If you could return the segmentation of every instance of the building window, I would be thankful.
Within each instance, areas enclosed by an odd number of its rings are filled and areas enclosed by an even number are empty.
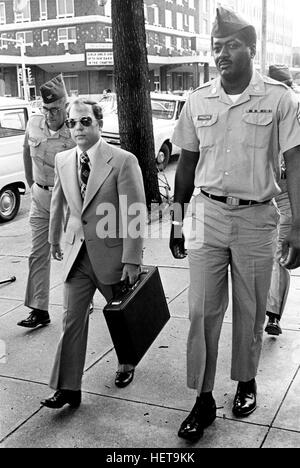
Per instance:
[[[188,5],[189,3],[189,8],[191,9],[195,9],[195,1],[193,0],[189,0]]]
[[[177,29],[179,30],[183,30],[183,14],[179,12],[177,12]]]
[[[183,6],[183,0],[176,0],[176,3],[179,5]]]
[[[191,16],[190,14],[189,19],[189,32],[193,32],[191,33],[195,32],[195,20],[194,16]]]
[[[49,36],[48,29],[45,29],[41,31],[41,35],[42,39],[41,44],[44,45],[48,45],[49,43]]]
[[[1,1],[0,6],[0,23],[1,25],[6,24],[6,18],[5,7],[5,3],[2,3]]]
[[[154,14],[154,25],[160,26],[159,21],[159,9],[157,5],[155,5],[151,8],[153,8]]]
[[[57,14],[58,18],[73,17],[74,17],[74,0],[57,0]]]
[[[173,24],[172,11],[170,10],[166,10],[165,13],[165,26],[169,28],[173,28]]]
[[[39,0],[40,10],[40,20],[47,20],[48,15],[47,14],[47,0]]]
[[[104,30],[105,36],[106,41],[110,41],[111,43],[112,39],[112,27],[108,26],[105,26]]]
[[[108,17],[111,17],[111,0],[108,0],[105,5],[104,8],[104,15]]]
[[[76,27],[70,27],[66,28],[58,28],[58,43],[62,43],[66,44],[71,43],[76,43]]]
[[[172,45],[171,37],[169,36],[165,36],[165,45],[167,49],[170,49]]]
[[[22,2],[23,3],[19,3],[17,0],[14,4],[15,12],[15,21],[16,23],[21,22],[30,22],[31,20],[30,1],[26,1],[26,3]],[[24,7],[22,10],[21,7]]]
[[[78,75],[63,75],[64,82],[69,96],[78,96],[79,92],[79,84]]]
[[[8,47],[8,42],[4,40],[8,38],[7,33],[2,33],[0,37],[0,49],[7,49]]]
[[[33,47],[33,35],[32,31],[27,31],[23,32],[17,32],[16,35],[16,39],[20,41],[22,40],[24,42],[25,46],[32,47]],[[17,47],[20,47],[19,43],[18,45],[17,43]]]
[[[181,51],[182,47],[182,38],[176,38],[176,47],[178,51]]]
[[[208,34],[209,34],[208,28],[209,30],[208,20],[206,19],[202,19],[202,33],[207,35]]]
[[[209,0],[204,0],[203,3],[203,11],[204,13],[208,13],[210,8],[210,5]],[[217,5],[220,6],[220,4]]]

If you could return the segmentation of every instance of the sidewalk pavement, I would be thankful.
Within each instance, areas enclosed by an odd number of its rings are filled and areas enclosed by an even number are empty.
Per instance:
[[[115,387],[116,358],[102,312],[104,302],[98,292],[95,297],[95,309],[90,319],[89,340],[83,385],[83,403],[76,412],[68,407],[55,411],[41,407],[39,401],[52,393],[47,385],[62,326],[62,294],[61,263],[52,262],[50,310],[52,322],[48,327],[30,331],[15,325],[29,313],[23,305],[27,275],[27,262],[30,249],[30,232],[26,213],[21,214],[14,222],[0,226],[0,281],[14,274],[18,280],[14,283],[0,286],[0,448],[46,447],[57,448],[181,448],[300,448],[300,317],[299,312],[300,270],[293,272],[289,297],[282,323],[284,334],[277,338],[265,335],[261,363],[258,378],[258,409],[246,420],[237,420],[230,411],[237,384],[230,380],[231,340],[231,305],[227,311],[221,336],[215,393],[218,409],[217,419],[197,444],[191,445],[177,437],[178,428],[195,403],[195,393],[186,387],[186,343],[189,326],[187,299],[189,278],[187,261],[175,261],[168,250],[169,221],[165,218],[160,224],[157,220],[151,226],[153,238],[146,241],[144,264],[158,265],[170,309],[171,319],[138,366],[133,383],[125,389]],[[159,237],[159,229],[164,235],[164,240]]]

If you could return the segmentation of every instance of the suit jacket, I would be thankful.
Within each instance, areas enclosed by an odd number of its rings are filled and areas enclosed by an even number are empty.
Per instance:
[[[55,183],[52,196],[49,233],[49,244],[59,244],[61,240],[66,209],[69,217],[66,229],[64,256],[64,280],[66,281],[83,243],[85,241],[89,257],[95,274],[100,282],[104,284],[114,284],[120,281],[124,264],[141,264],[142,260],[143,236],[143,231],[146,221],[146,210],[145,195],[141,171],[137,160],[134,155],[119,148],[109,145],[102,138],[99,151],[89,177],[84,202],[81,197],[78,178],[77,155],[75,148],[57,154],[55,162]],[[140,236],[136,235],[134,227],[140,223],[141,229]]]

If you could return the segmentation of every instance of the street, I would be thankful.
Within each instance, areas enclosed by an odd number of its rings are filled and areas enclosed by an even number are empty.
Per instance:
[[[168,250],[169,219],[154,221],[151,227],[152,238],[146,239],[144,264],[158,265],[169,307],[171,319],[139,365],[133,382],[128,388],[118,389],[114,385],[116,358],[102,312],[104,301],[98,292],[95,297],[95,311],[90,317],[90,330],[83,386],[83,404],[76,412],[67,408],[57,413],[40,407],[40,400],[52,393],[47,385],[62,324],[62,294],[61,263],[52,261],[50,304],[51,325],[33,331],[17,327],[16,323],[28,313],[23,304],[27,277],[31,237],[28,221],[29,199],[28,193],[22,201],[21,211],[15,220],[0,227],[0,280],[16,275],[15,283],[0,286],[0,412],[1,416],[0,447],[125,447],[130,448],[145,447],[190,449],[191,447],[177,437],[177,429],[194,404],[194,392],[186,388],[186,342],[189,326],[187,301],[189,278],[187,260],[175,261]],[[300,343],[299,297],[300,285],[300,270],[292,273],[290,293],[286,310],[282,321],[283,335],[278,338],[265,336],[261,363],[258,378],[258,410],[244,421],[238,420],[232,415],[231,408],[236,385],[230,380],[231,326],[231,303],[226,314],[221,337],[215,395],[218,408],[218,419],[205,433],[204,437],[192,448],[219,447],[300,447],[300,370],[299,365]],[[166,171],[172,190],[176,163],[172,162]]]

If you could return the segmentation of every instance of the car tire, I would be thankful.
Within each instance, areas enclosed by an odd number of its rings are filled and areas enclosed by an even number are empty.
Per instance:
[[[156,158],[156,162],[158,170],[164,170],[167,166],[169,162],[170,158],[170,148],[168,144],[166,143],[164,143],[161,147]]]
[[[7,222],[13,220],[17,214],[19,210],[20,206],[20,194],[18,188],[14,186],[7,186],[0,191],[0,223]]]

